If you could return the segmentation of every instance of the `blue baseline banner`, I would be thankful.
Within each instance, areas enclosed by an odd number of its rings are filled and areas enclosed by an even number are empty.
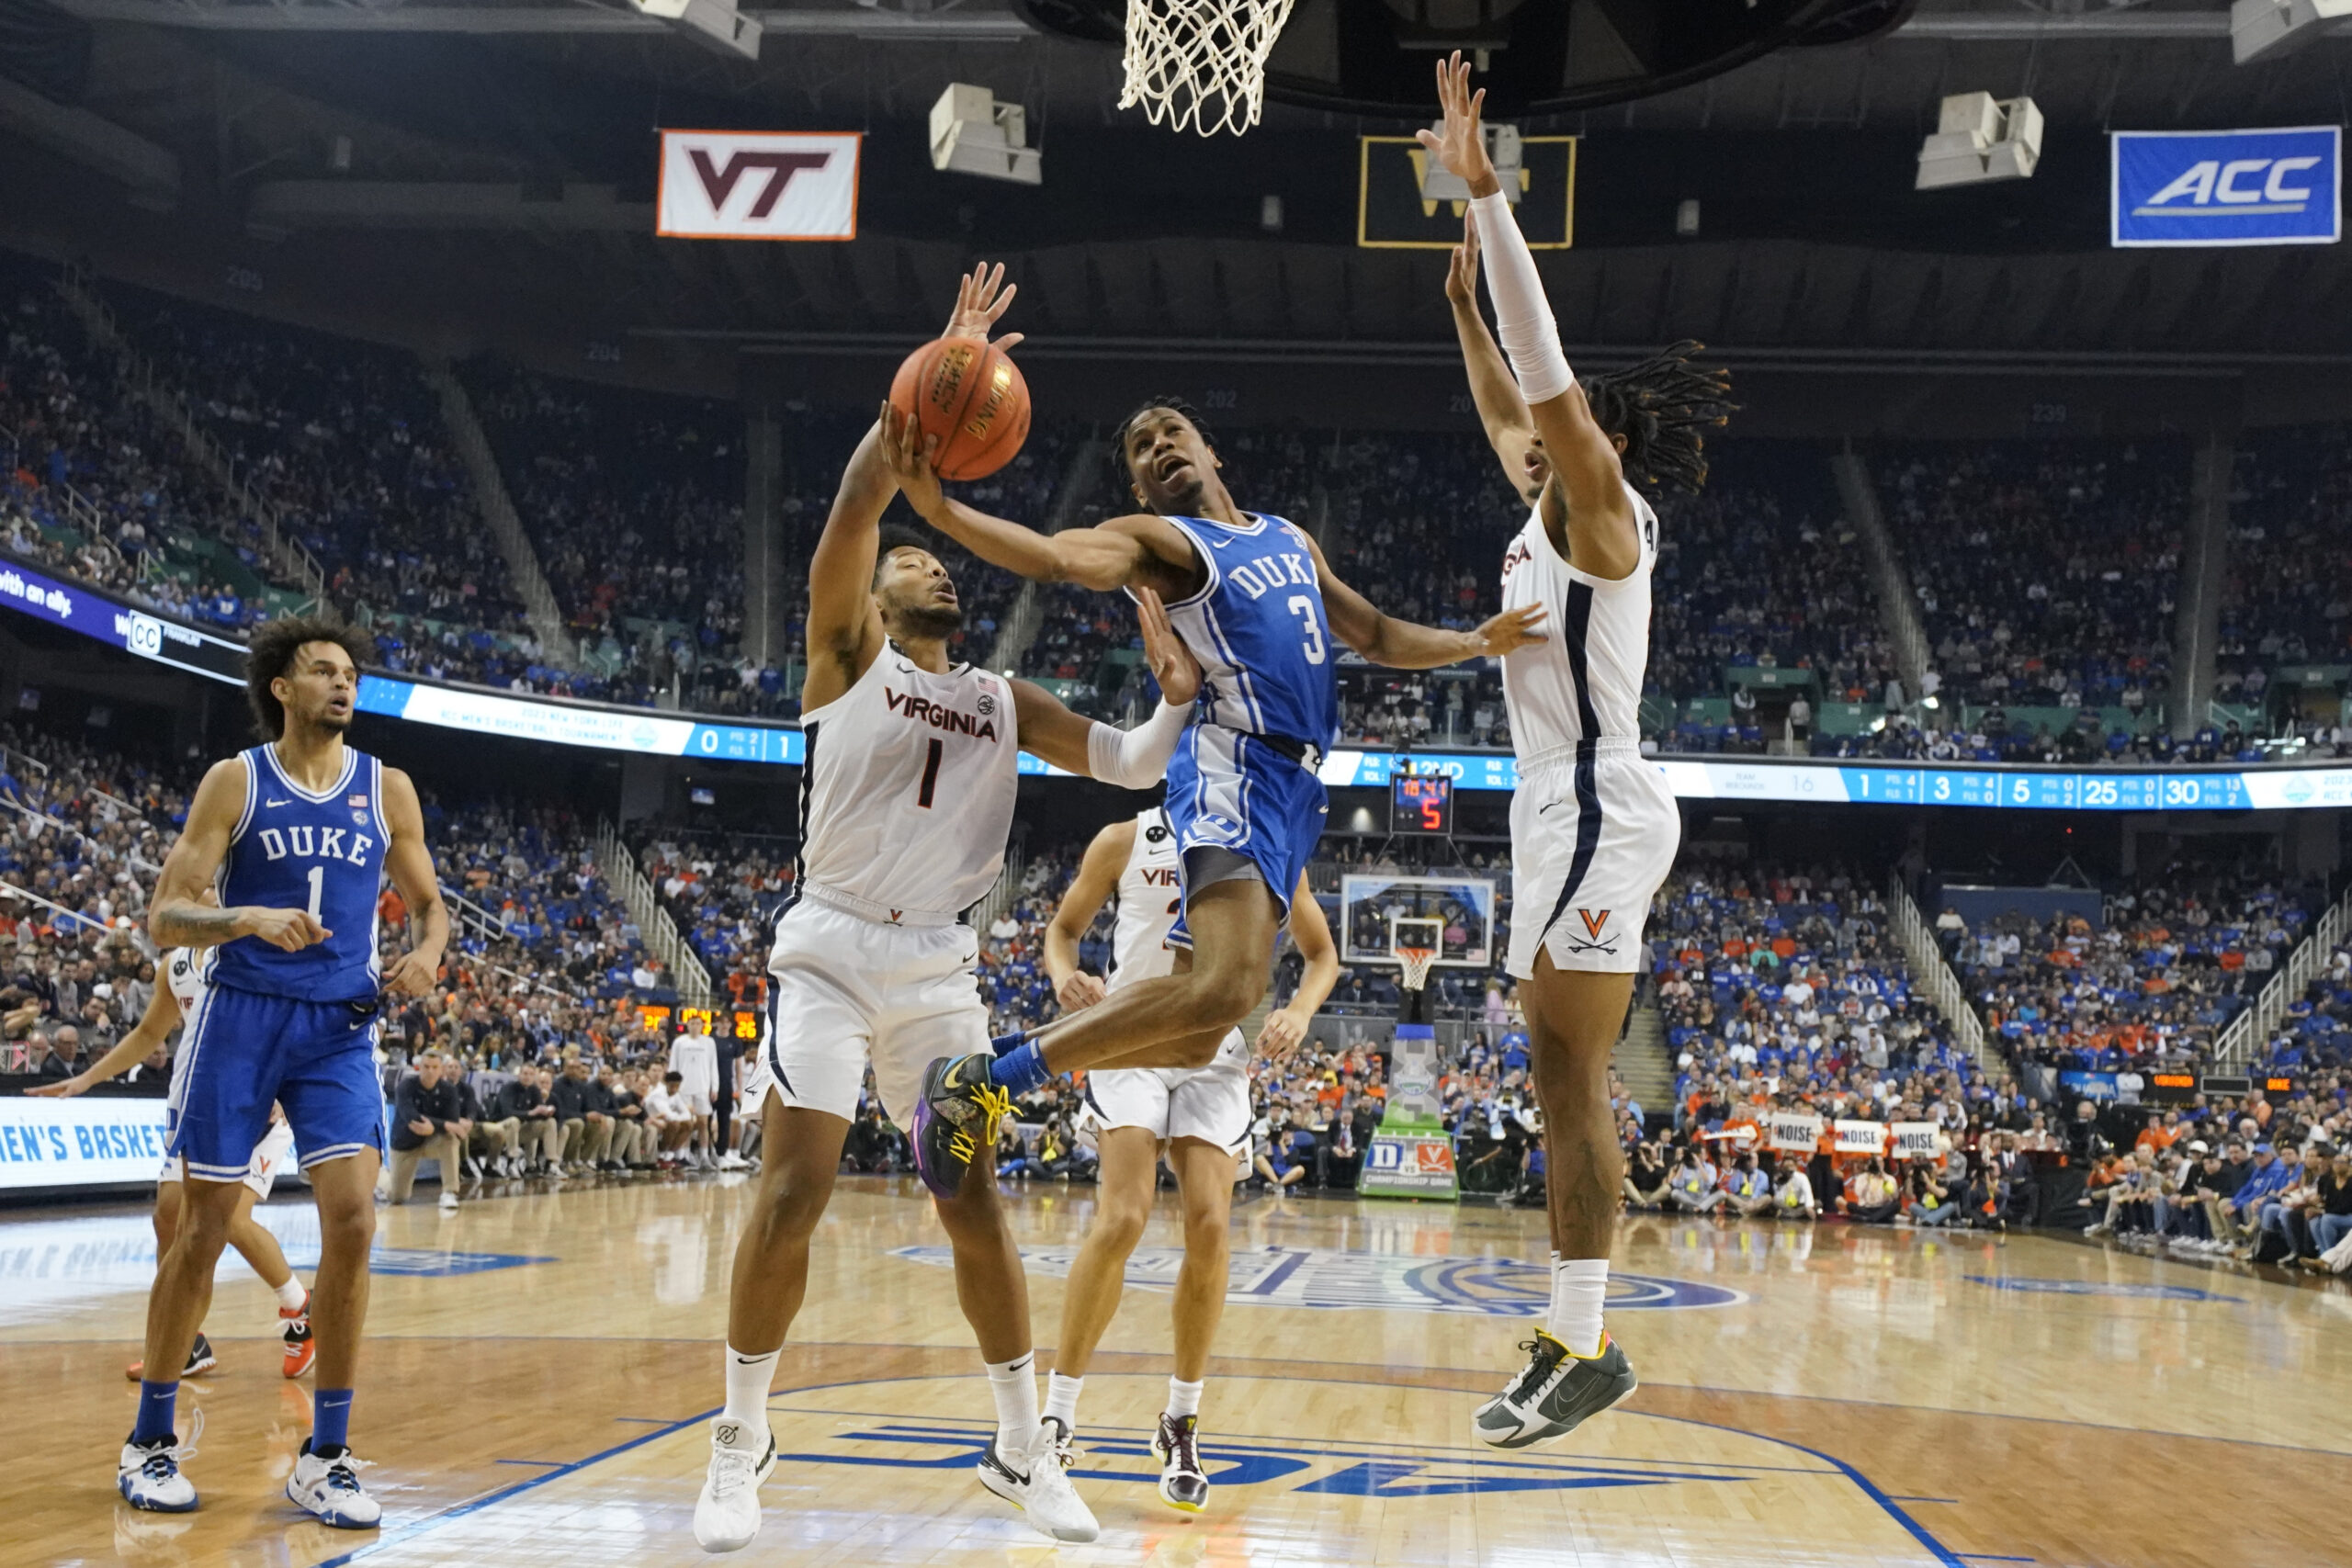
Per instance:
[[[153,1182],[164,1160],[166,1103],[163,1098],[79,1097],[63,1100],[0,1096],[0,1190]]]
[[[2116,247],[2209,247],[2335,243],[2341,233],[2341,127],[2326,126],[2213,132],[2116,132],[2111,134],[2111,244]]]

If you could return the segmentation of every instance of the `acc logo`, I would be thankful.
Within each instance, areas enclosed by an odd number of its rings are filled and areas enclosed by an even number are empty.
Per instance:
[[[1505,1258],[1415,1256],[1276,1247],[1231,1256],[1227,1302],[1332,1310],[1396,1310],[1529,1318],[1544,1316],[1551,1302],[1550,1267]],[[1718,1308],[1745,1301],[1741,1292],[1712,1285],[1612,1271],[1607,1304],[1610,1309]],[[1130,1255],[1124,1276],[1128,1285],[1171,1289],[1184,1257],[1181,1248],[1146,1247]],[[1022,1248],[1025,1269],[1046,1277],[1066,1278],[1078,1253],[1075,1247]],[[929,1266],[952,1268],[952,1249],[940,1246],[899,1247],[889,1255]]]
[[[2277,159],[2199,160],[2133,209],[2134,216],[2164,215],[2175,202],[2203,209],[2218,204],[2224,212],[2233,209],[2251,215],[2302,212],[2314,194],[2311,185],[2292,183],[2294,176],[2323,163],[2321,156],[2315,154]]]
[[[996,702],[992,694],[984,691],[977,697],[977,708],[979,715],[984,717],[992,716],[996,710]]]
[[[132,653],[153,658],[161,655],[164,630],[161,622],[145,615],[132,614],[128,616],[126,646]]]
[[[2181,1285],[2118,1283],[2047,1278],[1966,1275],[1966,1280],[1997,1290],[2025,1292],[2207,1302],[2242,1303],[2245,1299]]]

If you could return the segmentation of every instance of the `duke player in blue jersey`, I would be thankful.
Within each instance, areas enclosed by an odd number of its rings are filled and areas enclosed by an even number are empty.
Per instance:
[[[373,1190],[382,1152],[383,1098],[373,1055],[379,998],[388,992],[424,995],[437,973],[449,931],[414,789],[405,774],[345,745],[357,691],[361,635],[331,620],[291,618],[266,624],[248,649],[246,691],[265,743],[213,765],[199,786],[150,907],[150,931],[160,945],[206,951],[206,989],[186,1022],[167,1117],[167,1152],[183,1162],[183,1222],[151,1290],[144,1368],[180,1368],[209,1303],[214,1269],[229,1235],[251,1152],[268,1125],[273,1101],[282,1108],[319,1208],[322,1250],[311,1298],[317,1374],[313,1424],[287,1483],[288,1497],[332,1527],[374,1529],[381,1509],[358,1482],[346,1438],[374,1225]],[[136,1425],[119,1462],[119,1490],[134,1507],[182,1513],[198,1506],[175,1431],[176,1381],[143,1381]],[[375,910],[387,874],[412,910],[413,949],[379,969]]]
[[[1147,401],[1118,428],[1116,456],[1141,512],[1048,536],[945,497],[930,463],[932,446],[907,419],[888,418],[885,445],[903,494],[921,515],[985,560],[1033,580],[1074,583],[1160,605],[1203,669],[1204,684],[1193,718],[1167,770],[1167,807],[1181,852],[1183,910],[1166,941],[1181,953],[1175,973],[1125,987],[1027,1037],[1000,1042],[998,1054],[933,1064],[915,1144],[920,1169],[933,1185],[958,1180],[970,1131],[989,1127],[1008,1099],[1058,1075],[1100,1066],[1201,1068],[1263,996],[1287,902],[1323,829],[1327,800],[1317,766],[1338,733],[1335,643],[1389,668],[1430,668],[1504,653],[1541,638],[1542,606],[1503,613],[1472,630],[1442,630],[1389,617],[1335,575],[1316,541],[1291,521],[1244,511],[1227,491],[1204,422],[1176,398]]]

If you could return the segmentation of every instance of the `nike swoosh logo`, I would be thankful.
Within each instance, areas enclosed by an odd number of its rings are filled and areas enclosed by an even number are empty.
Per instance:
[[[287,800],[279,799],[267,799],[265,803],[266,807],[277,807],[290,803]]]

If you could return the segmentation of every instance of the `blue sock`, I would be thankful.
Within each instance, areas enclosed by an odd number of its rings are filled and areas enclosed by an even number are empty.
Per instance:
[[[1002,1056],[1020,1047],[1028,1038],[1026,1032],[1017,1030],[1011,1033],[992,1038],[989,1043],[991,1051],[996,1056]]]
[[[989,1070],[991,1083],[1015,1095],[1026,1093],[1045,1085],[1052,1076],[1043,1058],[1041,1048],[1034,1042],[1027,1042],[992,1061]]]
[[[339,1450],[346,1446],[349,1414],[354,1395],[352,1389],[321,1389],[314,1392],[314,1426],[311,1439],[311,1451],[315,1454],[330,1449]]]
[[[136,1444],[174,1438],[175,1430],[175,1403],[178,1381],[160,1382],[142,1380],[141,1385],[141,1400],[131,1439]]]

